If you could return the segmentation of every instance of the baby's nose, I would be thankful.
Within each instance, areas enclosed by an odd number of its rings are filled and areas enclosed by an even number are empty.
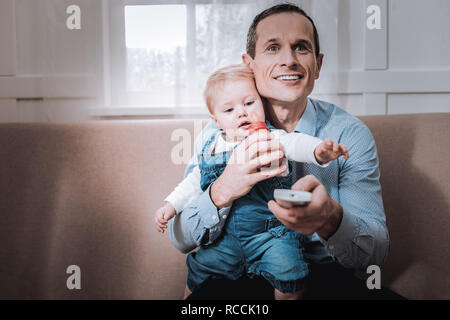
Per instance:
[[[238,117],[248,116],[247,112],[244,107],[240,106],[237,111],[238,111]]]

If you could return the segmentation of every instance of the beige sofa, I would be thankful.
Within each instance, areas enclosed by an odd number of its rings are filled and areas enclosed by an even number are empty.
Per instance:
[[[0,299],[182,299],[186,275],[185,256],[172,247],[167,232],[163,235],[156,232],[153,223],[153,213],[165,196],[182,177],[185,164],[174,164],[171,160],[171,152],[176,152],[180,142],[171,140],[174,129],[193,138],[194,120],[156,120],[152,121],[96,121],[74,124],[0,124]],[[404,297],[416,299],[450,298],[450,114],[441,114],[361,117],[373,132],[379,150],[384,202],[391,239],[391,247],[387,263],[382,269],[382,283]],[[78,265],[81,271],[81,290],[68,290],[66,283],[71,274],[66,272],[69,265]],[[189,154],[176,154],[182,157]]]

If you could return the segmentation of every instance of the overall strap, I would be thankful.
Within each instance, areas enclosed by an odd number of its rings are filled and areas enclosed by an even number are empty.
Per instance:
[[[214,140],[216,139],[218,133],[220,135],[222,130],[219,131],[214,131],[213,135],[212,133],[211,135],[203,146],[201,153],[201,154],[205,154],[208,153],[210,147]]]

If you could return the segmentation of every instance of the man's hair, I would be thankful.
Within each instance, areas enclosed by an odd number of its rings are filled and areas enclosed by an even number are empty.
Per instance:
[[[319,35],[312,19],[306,12],[296,5],[289,3],[285,3],[283,4],[275,5],[263,11],[255,17],[248,31],[247,36],[247,42],[246,49],[247,53],[253,58],[255,57],[255,50],[257,39],[257,34],[256,29],[259,22],[271,15],[280,13],[289,12],[294,12],[299,14],[307,18],[311,23],[313,27],[314,48],[316,57],[318,57],[320,53]]]
[[[222,87],[226,82],[230,81],[245,80],[249,80],[254,81],[254,76],[252,70],[245,64],[241,63],[224,67],[219,69],[209,76],[204,93],[204,96],[206,104],[210,113],[213,113],[212,98],[214,94],[217,89]]]

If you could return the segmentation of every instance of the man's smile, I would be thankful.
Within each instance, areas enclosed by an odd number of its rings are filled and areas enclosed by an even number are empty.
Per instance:
[[[304,77],[304,75],[300,74],[283,74],[273,77],[273,79],[274,79],[282,82],[286,84],[293,85],[298,84]]]

